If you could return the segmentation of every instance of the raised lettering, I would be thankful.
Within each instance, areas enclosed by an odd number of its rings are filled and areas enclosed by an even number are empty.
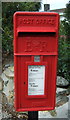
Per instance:
[[[31,46],[31,42],[26,42],[26,47],[25,52],[31,52],[32,50]]]

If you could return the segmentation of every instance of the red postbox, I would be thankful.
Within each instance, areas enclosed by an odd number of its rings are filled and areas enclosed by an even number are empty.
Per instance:
[[[59,15],[56,13],[38,12],[16,12],[14,15],[14,62],[15,82],[15,107],[17,111],[33,111],[50,110],[54,109],[55,105],[56,85],[56,77],[57,67],[58,49],[58,33],[59,19]]]

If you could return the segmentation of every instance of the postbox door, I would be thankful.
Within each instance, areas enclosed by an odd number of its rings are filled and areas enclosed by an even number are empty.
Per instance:
[[[17,49],[17,53],[21,53],[15,56],[17,67],[17,74],[16,78],[18,82],[17,84],[19,84],[17,89],[18,91],[18,95],[17,97],[18,101],[17,105],[19,109],[21,106],[21,108],[26,110],[26,108],[33,108],[40,109],[41,104],[45,109],[45,106],[48,110],[48,108],[53,109],[54,105],[54,97],[56,78],[56,73],[57,59],[57,55],[55,51],[57,50],[56,43],[57,45],[57,41],[53,38],[56,36],[56,33],[52,33],[52,32],[50,33],[19,33],[18,36]],[[38,57],[38,60],[35,59]],[[47,56],[46,54],[47,51]],[[29,55],[28,53],[29,51]],[[55,47],[52,47],[53,46]]]

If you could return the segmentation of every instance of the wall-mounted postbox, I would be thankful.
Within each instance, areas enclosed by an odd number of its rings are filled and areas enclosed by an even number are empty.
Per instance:
[[[16,12],[14,15],[14,57],[15,83],[15,107],[17,111],[33,111],[50,110],[54,109],[55,105],[56,86],[56,75],[57,67],[58,49],[58,33],[59,15],[56,13],[38,12]]]

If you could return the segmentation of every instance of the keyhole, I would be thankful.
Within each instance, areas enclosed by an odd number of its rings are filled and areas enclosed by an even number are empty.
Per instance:
[[[24,83],[25,85],[25,82]]]

